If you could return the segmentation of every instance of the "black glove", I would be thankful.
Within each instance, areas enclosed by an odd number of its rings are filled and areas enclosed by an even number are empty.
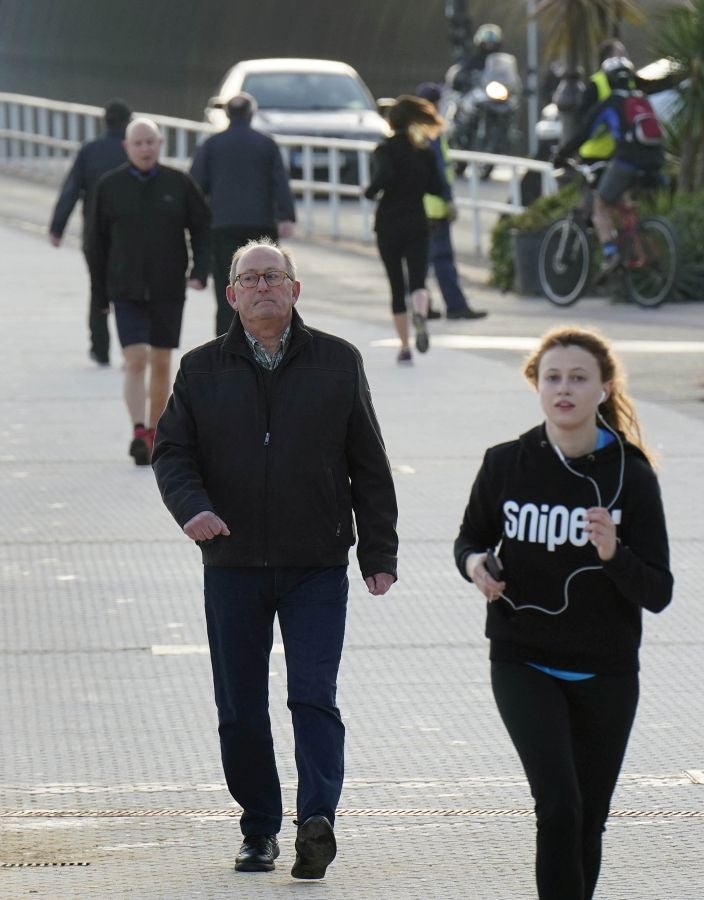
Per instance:
[[[552,160],[553,164],[555,168],[563,168],[565,165],[567,157],[561,152],[560,148],[558,148],[553,155]]]

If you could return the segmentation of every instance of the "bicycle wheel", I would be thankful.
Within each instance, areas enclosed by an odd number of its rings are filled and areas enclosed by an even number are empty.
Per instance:
[[[591,251],[588,237],[585,229],[571,218],[567,217],[558,220],[551,225],[546,232],[540,247],[538,262],[538,276],[541,289],[548,300],[554,304],[563,307],[573,304],[581,296],[589,277],[591,262]]]
[[[643,307],[653,308],[658,306],[668,299],[676,279],[677,269],[677,246],[675,236],[667,222],[658,218],[647,218],[640,221],[630,247],[630,258],[624,259],[624,268],[626,284],[629,296],[634,302]]]

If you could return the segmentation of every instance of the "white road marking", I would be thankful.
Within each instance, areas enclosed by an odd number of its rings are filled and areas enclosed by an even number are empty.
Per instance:
[[[538,337],[447,334],[433,334],[431,337],[432,347],[450,349],[504,350],[529,351],[536,347],[539,341]],[[610,341],[616,351],[625,353],[694,354],[704,353],[704,341],[656,340],[616,340]],[[371,347],[397,347],[399,341],[395,338],[387,338],[370,342]]]

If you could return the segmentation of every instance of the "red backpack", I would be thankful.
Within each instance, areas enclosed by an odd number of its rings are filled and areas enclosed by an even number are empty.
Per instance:
[[[660,147],[664,139],[663,131],[652,106],[646,95],[639,91],[634,91],[624,98],[622,110],[624,125],[624,138],[627,142],[646,147]]]

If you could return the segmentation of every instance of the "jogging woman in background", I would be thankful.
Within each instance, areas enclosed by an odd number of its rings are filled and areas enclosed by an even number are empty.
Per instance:
[[[425,194],[443,195],[443,185],[434,152],[428,143],[428,138],[437,136],[444,122],[427,100],[411,96],[400,96],[389,110],[388,120],[394,133],[375,149],[371,162],[371,182],[365,192],[367,199],[374,199],[383,192],[376,211],[375,226],[378,248],[391,285],[393,321],[401,344],[398,363],[411,363],[406,295],[407,287],[410,291],[416,347],[419,353],[425,353],[429,346],[427,323],[429,296],[425,286],[428,264],[429,231],[423,200]],[[404,275],[404,261],[408,278]]]
[[[499,712],[520,757],[534,798],[537,823],[536,877],[540,900],[587,900],[593,896],[600,868],[601,838],[637,706],[641,609],[659,613],[670,602],[673,584],[660,491],[618,363],[605,339],[590,330],[560,328],[547,333],[525,364],[524,375],[536,389],[546,421],[515,440],[489,449],[474,483],[454,549],[459,572],[478,587],[487,600],[486,634],[490,640],[491,682]]]

